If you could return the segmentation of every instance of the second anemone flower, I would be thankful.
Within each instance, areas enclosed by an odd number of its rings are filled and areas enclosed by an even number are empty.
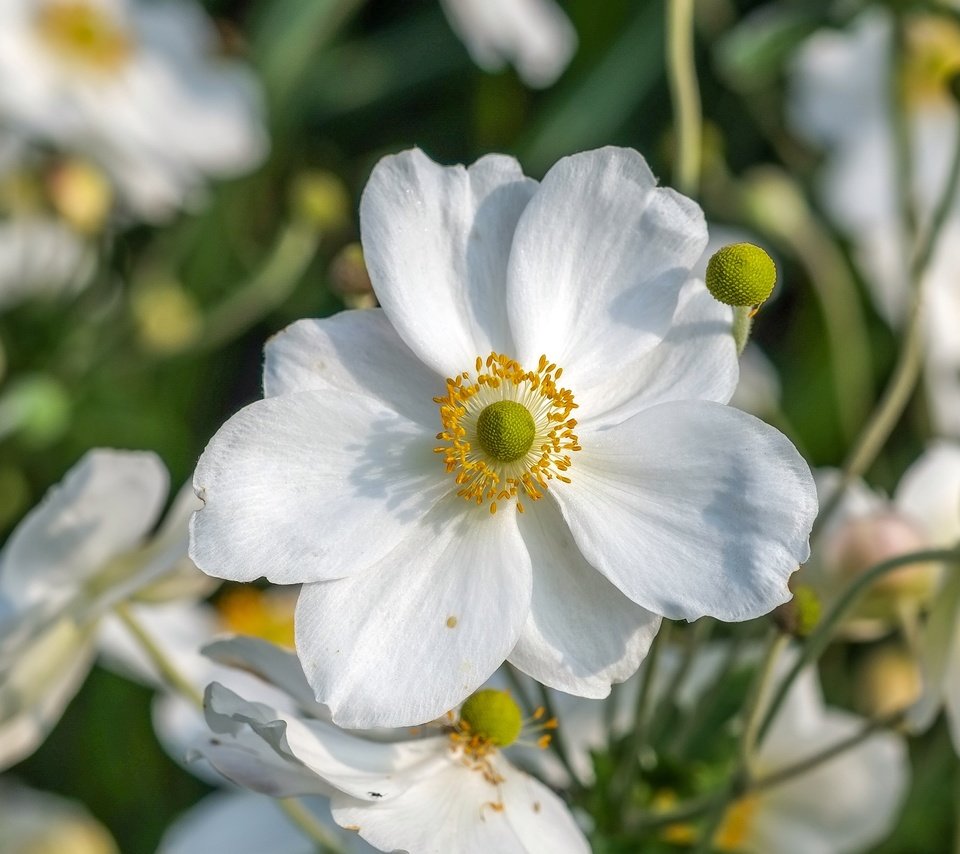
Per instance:
[[[552,688],[598,698],[637,669],[663,617],[692,620],[704,615],[735,622],[762,615],[789,598],[787,579],[805,558],[817,500],[809,468],[783,434],[727,405],[738,376],[729,309],[715,302],[691,272],[708,241],[703,214],[694,202],[657,184],[643,157],[629,149],[607,148],[563,158],[538,185],[509,156],[486,156],[468,168],[438,166],[417,149],[382,159],[372,173],[361,203],[362,247],[381,308],[295,323],[267,345],[263,399],[234,415],[213,438],[198,464],[194,486],[206,505],[193,519],[191,556],[203,570],[218,577],[302,584],[295,636],[307,678],[337,723],[348,727],[403,726],[435,719],[479,687],[505,659]]]

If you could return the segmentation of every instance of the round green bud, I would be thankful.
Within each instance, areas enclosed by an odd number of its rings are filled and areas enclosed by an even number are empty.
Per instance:
[[[531,447],[536,436],[536,426],[532,414],[522,405],[512,400],[501,400],[484,408],[480,414],[477,423],[477,435],[480,445],[487,454],[501,462],[512,462],[525,456]]]
[[[522,729],[522,713],[519,707],[508,692],[494,689],[486,689],[477,692],[470,696],[463,705],[460,712],[460,720],[468,726],[470,733],[482,737],[498,747],[505,747],[516,741]]]
[[[777,273],[773,260],[762,248],[749,243],[738,243],[723,247],[710,258],[706,272],[706,285],[713,297],[722,303],[733,306],[758,306],[768,299],[776,283]]]

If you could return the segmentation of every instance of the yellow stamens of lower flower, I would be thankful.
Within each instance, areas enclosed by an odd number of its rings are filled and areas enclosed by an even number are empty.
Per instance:
[[[538,708],[531,718],[524,719],[520,708],[509,692],[495,689],[484,689],[473,694],[462,705],[458,719],[452,712],[447,715],[450,721],[449,736],[452,748],[469,768],[481,771],[489,782],[496,785],[502,782],[502,778],[496,771],[491,761],[498,749],[514,744],[524,735],[541,733],[534,744],[541,749],[545,749],[551,741],[551,735],[543,731],[551,731],[557,728],[557,720],[553,718],[545,720],[546,710],[542,707]],[[522,745],[531,743],[521,740]]]
[[[750,839],[759,804],[758,796],[746,796],[735,802],[727,809],[722,822],[713,839],[713,846],[718,850],[724,852],[735,852],[742,851]]]
[[[225,590],[215,603],[224,626],[229,630],[236,633],[260,638],[292,649],[294,645],[294,613],[297,596],[296,592],[275,590],[263,591],[247,585]]]
[[[439,407],[443,429],[436,437],[445,444],[434,451],[444,455],[445,470],[454,474],[460,496],[479,505],[488,504],[491,513],[495,513],[498,501],[517,499],[517,509],[523,513],[522,496],[538,500],[551,480],[570,482],[565,473],[571,465],[570,452],[581,450],[574,431],[577,421],[569,416],[577,406],[570,390],[557,386],[562,370],[541,355],[536,371],[529,371],[504,354],[492,353],[484,360],[477,356],[474,373],[465,371],[456,377],[447,379],[447,394],[433,399]]]
[[[125,63],[132,51],[132,41],[128,33],[104,10],[85,0],[53,0],[42,6],[36,17],[37,30],[41,38],[50,49],[62,59],[98,72],[113,72]]]

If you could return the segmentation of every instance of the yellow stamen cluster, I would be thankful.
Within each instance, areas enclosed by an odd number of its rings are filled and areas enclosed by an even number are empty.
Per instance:
[[[474,693],[462,706],[459,718],[449,713],[449,736],[452,748],[467,768],[480,771],[489,783],[496,785],[504,781],[491,762],[498,749],[517,742],[529,745],[521,736],[540,733],[535,743],[538,748],[545,749],[550,743],[552,736],[550,732],[559,726],[556,718],[545,719],[547,710],[539,706],[530,718],[523,719],[520,708],[508,692],[492,689],[486,689]]]
[[[297,593],[284,590],[261,591],[248,585],[226,589],[217,601],[216,606],[225,628],[236,633],[260,638],[288,648],[294,648],[294,613]]]
[[[114,71],[125,63],[132,51],[132,42],[128,33],[103,10],[84,0],[53,0],[44,4],[37,15],[36,24],[39,35],[49,48],[62,59],[95,71],[104,72]]]
[[[539,500],[551,480],[571,482],[565,474],[571,464],[570,453],[581,449],[574,431],[577,423],[570,415],[577,406],[571,391],[557,386],[563,370],[542,355],[535,371],[528,371],[508,356],[493,352],[484,360],[477,356],[474,375],[466,371],[446,381],[446,394],[433,399],[438,404],[443,429],[436,437],[445,444],[433,450],[443,456],[446,471],[454,474],[460,496],[481,506],[487,504],[491,513],[496,513],[498,501],[517,499],[517,510],[523,512],[522,497]],[[534,426],[534,436],[526,452],[512,459],[512,453],[495,455],[486,450],[478,429],[481,416],[487,408],[501,406],[503,401],[511,401],[527,409]]]

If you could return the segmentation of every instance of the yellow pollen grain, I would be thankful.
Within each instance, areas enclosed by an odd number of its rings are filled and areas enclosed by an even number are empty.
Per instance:
[[[36,25],[40,38],[50,50],[62,59],[90,70],[105,73],[114,72],[124,65],[130,57],[133,47],[132,40],[127,32],[105,12],[86,0],[54,0],[45,4],[37,14]]]
[[[475,360],[475,374],[465,371],[446,380],[446,394],[433,398],[438,407],[442,428],[435,436],[440,444],[432,450],[442,456],[445,470],[454,477],[459,496],[496,514],[501,502],[514,501],[518,512],[525,512],[521,499],[539,500],[551,481],[571,482],[566,473],[572,465],[571,454],[582,449],[574,431],[578,422],[570,416],[577,407],[572,391],[556,385],[563,370],[542,355],[535,370],[529,371],[505,354],[491,352],[485,359],[479,356]],[[537,433],[527,453],[516,460],[498,460],[485,451],[475,433],[479,414],[488,406],[504,399],[520,403],[533,416]]]
[[[458,624],[458,620],[456,616],[450,615],[446,620],[446,626],[451,629],[455,628]]]

